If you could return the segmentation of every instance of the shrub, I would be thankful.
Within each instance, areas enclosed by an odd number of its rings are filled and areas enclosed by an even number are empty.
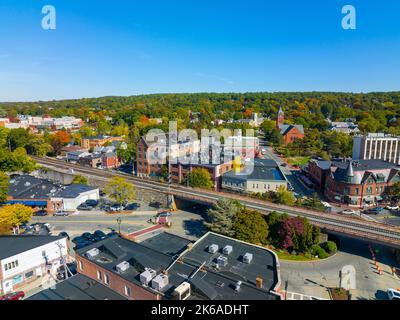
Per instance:
[[[311,252],[314,256],[318,256],[320,259],[324,259],[328,257],[329,256],[323,248],[322,248],[318,245],[313,245],[311,248]]]
[[[324,250],[328,253],[331,254],[333,254],[337,252],[337,247],[335,242],[331,241],[328,241],[326,242],[322,245]]]

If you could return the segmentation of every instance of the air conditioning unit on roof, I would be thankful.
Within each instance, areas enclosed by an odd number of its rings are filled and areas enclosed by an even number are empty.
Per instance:
[[[93,258],[99,254],[100,252],[98,248],[94,248],[90,249],[90,250],[86,252],[86,256],[89,258]]]
[[[129,269],[130,265],[127,261],[122,261],[124,262],[119,263],[116,267],[117,272],[122,273]]]

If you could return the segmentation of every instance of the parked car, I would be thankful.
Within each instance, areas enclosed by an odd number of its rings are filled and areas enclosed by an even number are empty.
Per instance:
[[[350,209],[346,209],[341,212],[343,214],[349,215],[353,215],[358,214],[358,212],[354,210]]]
[[[76,244],[79,242],[83,242],[86,241],[85,238],[84,238],[81,236],[77,236],[73,238],[72,241],[75,245]]]
[[[162,212],[158,212],[156,216],[157,217],[170,217],[172,215],[171,212],[167,211],[160,211]]]
[[[131,203],[133,204],[128,204],[125,208],[125,210],[135,210],[139,208],[140,206],[140,204],[138,203]]]
[[[110,232],[107,234],[108,239],[109,238],[114,236],[118,236],[118,233],[114,230]]]
[[[86,203],[83,203],[81,204],[77,207],[78,210],[89,211],[93,209],[94,208]]]
[[[65,211],[58,211],[54,213],[53,216],[69,216],[70,214],[69,212]]]
[[[67,232],[60,232],[58,236],[65,237],[67,237],[68,240],[70,240],[70,238]]]
[[[85,204],[94,208],[95,207],[99,204],[99,201],[97,200],[91,199],[89,199],[85,201]]]
[[[96,241],[100,241],[106,239],[107,237],[107,236],[104,232],[100,230],[95,230],[97,231],[94,231],[93,235]]]
[[[20,300],[24,298],[25,297],[25,293],[22,291],[18,291],[16,292],[10,293],[0,296],[0,300]]]
[[[389,204],[391,205],[387,205],[386,208],[388,210],[399,210],[399,206],[395,204]]]
[[[85,240],[86,240],[90,242],[95,242],[95,236],[89,232],[86,232],[81,235]]]
[[[124,207],[122,205],[116,204],[114,204],[110,206],[110,210],[114,212],[120,211],[124,210]]]
[[[161,208],[162,205],[163,204],[157,201],[153,202],[152,202],[148,205],[155,208]]]
[[[381,207],[376,207],[374,208],[373,208],[365,210],[365,213],[370,214],[378,214],[380,213],[385,209]]]
[[[41,210],[34,212],[34,214],[32,215],[37,216],[47,216],[48,214],[49,213],[45,210]]]
[[[388,296],[389,300],[400,300],[400,292],[399,290],[391,289],[390,287],[387,291]]]

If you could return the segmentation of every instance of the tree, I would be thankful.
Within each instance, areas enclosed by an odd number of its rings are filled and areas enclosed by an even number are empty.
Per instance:
[[[123,178],[117,177],[115,177],[110,180],[110,182],[106,185],[105,189],[105,193],[113,200],[118,204],[120,205],[124,205],[135,198],[136,196],[135,188],[132,184],[128,182]]]
[[[79,184],[88,185],[88,179],[85,177],[80,175],[76,175],[73,180],[72,183],[73,184]]]
[[[220,198],[216,203],[213,208],[209,209],[207,213],[207,220],[204,224],[213,232],[232,237],[235,235],[235,231],[233,229],[233,221],[237,213],[241,211],[241,207],[240,203],[234,200],[226,198]]]
[[[390,200],[395,202],[400,201],[400,182],[397,182],[392,185],[392,186],[388,188],[387,195],[388,196]]]
[[[332,254],[336,253],[337,251],[337,246],[335,242],[332,241],[328,241],[322,245],[321,246],[327,253]]]
[[[0,225],[3,230],[7,228],[17,228],[20,224],[28,222],[31,218],[33,213],[33,209],[24,205],[20,204],[15,204],[13,205],[7,205],[0,208]]]
[[[251,211],[247,209],[243,209],[238,213],[237,213],[234,220],[233,229],[235,233],[235,238],[244,241],[256,244],[266,244],[268,236],[268,225],[263,215],[259,212],[255,211]]]
[[[210,174],[206,169],[202,168],[194,168],[191,172],[188,177],[189,184],[191,187],[195,187],[207,189],[212,189],[214,185],[211,179],[211,175]]]
[[[66,146],[71,140],[71,136],[68,132],[64,131],[59,131],[54,134],[50,136],[50,143],[53,149],[54,154],[58,155],[61,151],[62,147]]]
[[[0,171],[0,202],[4,202],[7,198],[9,186],[9,177],[4,173]]]
[[[39,136],[35,136],[31,137],[27,145],[26,146],[27,153],[33,155],[40,157],[43,157],[53,150],[51,145],[50,144],[46,142],[44,138]]]
[[[20,147],[24,147],[28,144],[30,136],[28,130],[21,128],[17,128],[19,129],[13,129],[9,131],[9,133],[8,137],[10,146],[12,151]]]
[[[293,205],[296,199],[295,198],[292,192],[289,191],[284,188],[286,187],[280,186],[276,192],[275,193],[275,201],[273,201],[280,204],[289,205]]]

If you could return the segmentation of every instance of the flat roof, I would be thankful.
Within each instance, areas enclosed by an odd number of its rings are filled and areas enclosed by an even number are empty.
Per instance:
[[[8,195],[15,199],[33,199],[31,200],[40,199],[47,199],[51,197],[61,186],[60,184],[56,184],[48,180],[44,179],[37,178],[33,176],[29,175],[21,175],[19,176],[14,176],[10,178],[9,189]]]
[[[57,284],[52,288],[46,289],[26,299],[27,300],[127,300],[126,298],[120,295],[111,289],[94,280],[91,279],[81,274],[77,274]]]
[[[167,269],[168,273],[169,283],[160,293],[168,298],[179,285],[186,281],[192,284],[192,299],[213,299],[218,300],[241,299],[252,299],[263,300],[278,299],[276,295],[270,293],[275,287],[278,282],[278,276],[276,256],[269,250],[233,239],[209,232],[195,243],[190,250],[186,251],[191,241],[168,233],[162,233],[138,243],[119,237],[109,238],[76,251],[78,255],[84,256],[89,260],[129,281],[141,286],[140,275],[147,267],[155,270],[158,274]],[[225,255],[227,259],[227,265],[218,269],[215,266],[215,259],[222,254],[221,250],[226,245],[233,246],[233,252],[229,255]],[[126,260],[130,266],[125,272],[117,273],[116,266]],[[91,259],[86,257],[86,253],[93,248],[97,248],[101,252]],[[220,250],[213,255],[208,252],[209,244],[218,244]],[[250,264],[244,263],[241,258],[247,253],[251,253],[254,257]],[[263,288],[257,288],[256,282],[256,277],[263,278]],[[235,290],[238,280],[242,282],[240,289]],[[145,289],[156,293],[152,288],[146,286]],[[203,264],[204,269],[199,270]]]

